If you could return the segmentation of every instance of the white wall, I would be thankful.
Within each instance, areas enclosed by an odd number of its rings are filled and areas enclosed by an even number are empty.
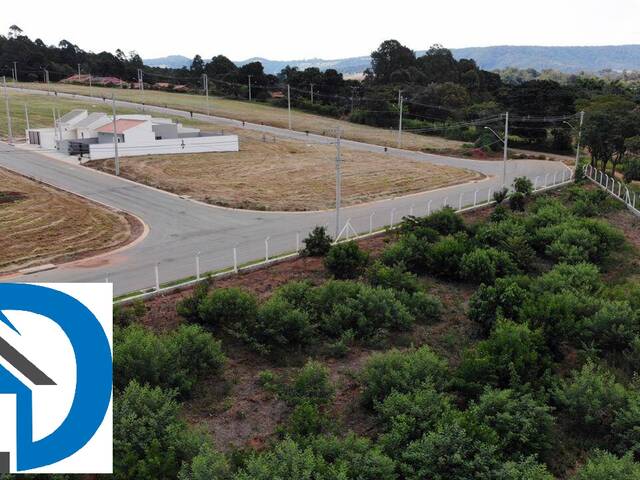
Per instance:
[[[120,157],[131,156],[191,153],[218,152],[236,152],[240,149],[237,135],[227,135],[225,136],[217,136],[201,137],[178,139],[169,139],[138,143],[125,142],[118,144],[118,152]],[[114,157],[114,151],[113,144],[93,144],[89,146],[90,150],[90,159],[96,160]]]

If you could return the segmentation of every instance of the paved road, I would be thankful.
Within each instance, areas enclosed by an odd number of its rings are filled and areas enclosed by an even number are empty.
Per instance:
[[[115,295],[153,286],[155,282],[155,265],[159,263],[160,282],[167,282],[195,274],[195,253],[200,252],[201,271],[215,270],[233,265],[233,247],[237,248],[238,264],[264,257],[266,237],[270,237],[268,243],[270,255],[292,251],[296,248],[296,233],[302,238],[316,225],[330,224],[330,232],[335,226],[335,212],[306,212],[294,213],[254,212],[214,207],[186,199],[80,166],[2,144],[0,151],[0,165],[17,172],[136,215],[148,225],[150,231],[144,240],[120,252],[61,266],[54,270],[12,278],[12,280],[39,282],[52,281],[78,282],[113,281]],[[490,176],[485,180],[388,200],[341,209],[343,225],[347,218],[358,232],[367,232],[372,224],[374,228],[382,227],[410,213],[421,214],[441,207],[444,202],[456,207],[486,200],[490,191],[500,187],[502,166],[500,162],[459,159],[403,150],[389,149],[393,155],[432,163],[449,165],[478,171]],[[509,185],[515,177],[525,175],[542,183],[546,175],[548,180],[569,174],[567,168],[558,162],[528,161],[509,161],[507,180]],[[247,123],[246,127],[271,133],[278,136],[306,140],[307,134]],[[344,140],[344,147],[379,152],[382,147]],[[196,115],[197,119],[218,124],[238,123],[232,120]],[[180,116],[189,113],[153,106],[154,111]],[[331,138],[312,135],[314,141],[332,142]],[[127,102],[117,102],[123,106],[138,106]]]

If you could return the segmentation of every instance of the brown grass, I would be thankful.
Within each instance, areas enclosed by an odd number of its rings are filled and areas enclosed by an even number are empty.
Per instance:
[[[59,191],[0,168],[0,192],[10,192],[10,195],[0,195],[0,273],[5,273],[32,266],[49,263],[66,261],[120,246],[129,241],[135,228],[131,226],[127,217],[91,203],[79,197]]]
[[[239,208],[294,211],[327,209],[335,206],[335,147],[331,145],[310,144],[267,137],[264,142],[261,134],[245,130],[225,128],[224,133],[240,134],[240,153],[214,153],[136,157],[121,159],[121,175],[135,181],[217,205]],[[482,178],[481,174],[456,168],[397,158],[383,153],[372,153],[343,149],[342,178],[343,205],[351,205],[429,190]],[[113,160],[89,162],[90,166],[107,171],[113,172]]]

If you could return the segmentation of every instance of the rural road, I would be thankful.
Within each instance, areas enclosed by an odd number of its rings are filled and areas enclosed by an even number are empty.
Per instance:
[[[239,264],[265,257],[267,236],[270,256],[296,250],[296,233],[302,239],[314,226],[328,224],[331,234],[335,227],[335,212],[302,212],[290,213],[246,211],[216,207],[186,199],[120,178],[29,151],[1,144],[0,166],[135,215],[147,224],[150,231],[144,240],[118,252],[59,266],[54,270],[8,278],[3,281],[54,282],[103,282],[108,278],[114,285],[114,295],[152,287],[155,283],[155,267],[157,263],[161,283],[195,275],[196,255],[199,251],[201,272],[216,270],[233,265],[233,249],[235,245]],[[479,203],[486,200],[490,190],[495,191],[501,184],[502,162],[460,159],[389,148],[389,154],[410,159],[478,171],[488,176],[485,180],[342,209],[342,225],[348,218],[357,232],[368,232],[371,223],[376,230],[411,213],[423,215],[442,206],[446,202],[455,207],[473,204],[475,197]],[[562,163],[534,160],[513,160],[508,162],[507,184],[511,184],[515,177],[526,176],[533,180],[537,177],[539,186],[546,178],[568,176],[568,170]],[[334,142],[332,138],[247,123],[245,128],[302,141]],[[383,147],[345,140],[343,147],[379,153]],[[184,117],[190,116],[189,112],[146,105],[144,110]],[[238,121],[195,114],[198,120],[218,124],[241,125]],[[118,106],[140,108],[138,104],[118,101]],[[95,99],[68,94],[64,96],[91,101]]]

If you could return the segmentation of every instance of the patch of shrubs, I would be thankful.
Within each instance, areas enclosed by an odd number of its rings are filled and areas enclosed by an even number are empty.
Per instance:
[[[225,361],[220,342],[214,339],[211,334],[196,325],[184,325],[169,333],[157,334],[139,325],[131,325],[125,328],[116,328],[114,332],[114,387],[122,391],[133,379],[142,385],[148,384],[168,389],[174,389],[182,396],[188,396],[197,382],[206,377],[218,374],[222,371]]]
[[[337,279],[354,279],[359,277],[365,270],[369,260],[369,255],[360,248],[357,243],[350,241],[351,242],[340,243],[332,246],[327,253],[324,260],[326,269]]]

